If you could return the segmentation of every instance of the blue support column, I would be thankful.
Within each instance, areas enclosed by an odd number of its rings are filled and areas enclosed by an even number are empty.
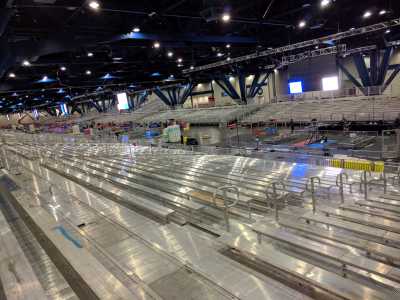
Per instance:
[[[182,90],[182,94],[179,99],[181,105],[183,105],[192,92],[194,88],[194,84],[193,82],[189,82]]]
[[[261,74],[260,73],[256,73],[253,79],[248,95],[251,99],[254,92],[254,91],[257,87],[258,82]]]
[[[337,65],[339,68],[353,84],[358,88],[364,93],[365,92],[362,85],[361,84],[347,69],[343,66],[339,60],[337,60]]]
[[[174,106],[172,102],[170,102],[170,101],[161,90],[159,87],[156,87],[154,91],[154,93],[158,96],[160,100],[166,104],[166,105],[170,107]]]
[[[244,73],[238,72],[239,85],[241,101],[244,103],[247,103],[247,99],[246,82],[246,78]]]
[[[379,52],[377,51],[372,51],[370,57],[370,77],[372,85],[374,85],[374,86],[378,85],[377,80],[379,75],[378,74],[378,70]]]
[[[264,76],[260,82],[257,82],[255,89],[254,89],[252,94],[251,95],[252,98],[254,98],[262,87],[265,85],[271,72],[267,72]]]
[[[214,79],[218,86],[219,86],[234,100],[239,104],[242,104],[240,100],[241,99],[235,89],[229,81],[229,79],[225,77],[227,76],[223,76],[220,78],[214,78]]]
[[[371,82],[367,67],[366,66],[363,56],[359,53],[358,53],[353,56],[353,59],[356,66],[357,71],[362,81],[363,86],[366,87],[371,86]]]
[[[90,99],[90,103],[98,112],[102,112],[102,109],[101,108],[95,101],[91,100]]]
[[[392,82],[398,74],[400,71],[400,67],[399,67],[395,69],[390,76],[383,86],[383,89],[382,91],[383,93]]]
[[[78,112],[81,116],[83,114],[81,109],[79,108],[77,104],[72,104],[71,113],[70,112],[71,116],[74,112]]]
[[[387,71],[388,71],[390,58],[393,50],[392,47],[388,47],[390,48],[385,49],[382,60],[379,70],[379,74],[377,80],[377,85],[383,85],[386,77]]]

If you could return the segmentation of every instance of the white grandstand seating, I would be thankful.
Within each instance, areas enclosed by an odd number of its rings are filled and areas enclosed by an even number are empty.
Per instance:
[[[263,122],[271,120],[275,120],[279,122],[286,122],[292,119],[297,122],[308,122],[314,118],[320,121],[339,121],[345,118],[350,121],[359,121],[382,120],[392,121],[398,117],[400,113],[400,99],[383,96],[373,96],[367,97],[358,97],[329,100],[319,100],[297,101],[283,102],[274,104],[270,104],[259,110],[254,114],[247,117],[242,120],[243,123],[254,123]]]
[[[237,119],[241,119],[259,108],[259,106],[253,105],[246,106],[238,106],[220,107],[200,109],[188,109],[172,110],[164,111],[158,114],[154,114],[147,117],[143,119],[143,123],[160,122],[158,121],[166,122],[167,120],[174,119],[188,122],[192,124],[213,124],[226,123]]]

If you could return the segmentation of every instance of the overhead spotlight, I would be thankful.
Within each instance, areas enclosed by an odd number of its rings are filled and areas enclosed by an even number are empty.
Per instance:
[[[298,25],[299,28],[304,28],[306,26],[306,22],[304,21],[300,21]]]
[[[388,29],[385,31],[385,34],[388,34],[392,32],[390,31],[392,30]]]
[[[223,55],[223,53],[219,52],[217,53],[217,57],[222,57]]]
[[[44,75],[46,76],[43,76],[42,81],[47,81],[48,80],[48,76]]]
[[[28,60],[24,60],[22,63],[22,66],[26,66],[26,67],[31,65],[29,61]]]
[[[169,57],[173,57],[173,52],[172,51],[168,51],[167,56]]]
[[[230,49],[228,48],[231,48],[231,46],[232,45],[228,44],[227,43],[226,48]]]
[[[331,0],[321,0],[321,7],[323,8],[328,6],[331,2]]]
[[[368,18],[372,16],[372,12],[371,11],[367,11],[363,14],[363,18],[365,19]]]
[[[229,57],[227,57],[227,61],[230,61],[232,59]]]
[[[138,27],[134,27],[133,30],[133,32],[137,33],[140,32],[140,28]]]
[[[379,15],[384,15],[388,12],[387,11],[383,9],[383,11],[382,9],[379,13]]]
[[[194,70],[194,66],[190,66],[190,70]]]
[[[155,42],[153,45],[154,48],[157,49],[161,47],[159,46],[161,46],[159,42]]]
[[[229,22],[231,18],[230,14],[226,13],[224,13],[221,17],[222,21],[225,22]]]
[[[178,60],[178,63],[182,63],[183,59],[182,58],[178,58],[177,62]]]
[[[62,71],[66,71],[66,67],[65,66],[61,66],[60,69]]]
[[[95,1],[90,1],[89,3],[89,7],[94,10],[98,10],[100,7],[100,6],[99,2]]]
[[[86,70],[85,74],[86,72],[86,75],[91,75],[93,73],[89,70]]]
[[[15,78],[16,77],[15,73],[9,73],[8,77],[11,78]]]
[[[316,44],[315,49],[319,49],[319,46],[317,45]]]
[[[92,57],[95,55],[91,52],[88,52],[87,55],[88,57]]]
[[[180,67],[183,67],[183,64],[179,64],[176,66]]]

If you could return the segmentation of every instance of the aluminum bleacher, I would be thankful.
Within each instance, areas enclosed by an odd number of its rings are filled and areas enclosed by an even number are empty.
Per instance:
[[[297,122],[308,122],[314,118],[320,121],[339,121],[345,118],[350,121],[358,121],[385,120],[390,121],[396,119],[400,112],[400,103],[399,99],[385,96],[365,96],[363,97],[344,98],[324,100],[307,100],[284,102],[274,104],[270,104],[259,110],[254,114],[247,117],[242,120],[243,123],[253,123],[264,122],[273,119],[279,122],[286,122],[292,119]]]
[[[250,105],[246,106],[234,106],[222,107],[199,109],[186,109],[172,110],[164,111],[158,114],[154,114],[144,118],[143,123],[160,122],[158,121],[164,122],[168,120],[173,119],[180,120],[188,122],[192,124],[213,124],[226,123],[237,119],[241,119],[259,108],[259,106],[255,105]]]

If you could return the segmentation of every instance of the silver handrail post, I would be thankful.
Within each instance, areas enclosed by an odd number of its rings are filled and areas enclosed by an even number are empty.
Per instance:
[[[310,178],[311,184],[311,188],[312,204],[313,214],[317,213],[316,212],[316,204],[315,187],[315,180],[317,180],[320,185],[321,183],[321,181],[319,177],[312,177]]]
[[[383,178],[384,190],[384,194],[388,193],[387,192],[387,181],[386,170],[384,169],[382,174]]]
[[[344,204],[344,187],[343,176],[345,176],[346,180],[346,184],[348,181],[348,174],[343,172],[339,174],[338,175],[336,179],[336,185],[339,186],[339,191],[341,199],[341,204]]]
[[[272,187],[272,191],[271,195],[268,191],[268,186],[265,192],[267,200],[269,199],[270,200],[274,202],[275,218],[276,222],[279,222],[279,211],[278,209],[279,201],[285,197],[285,195],[281,196],[283,197],[278,197],[277,186],[280,185],[284,188],[282,189],[286,189],[286,188],[285,184],[281,181],[275,181],[270,184],[270,187]]]
[[[233,186],[227,186],[229,185],[225,186],[217,187],[213,194],[213,201],[215,206],[218,207],[216,200],[217,195],[219,190],[223,192],[224,210],[224,217],[226,225],[227,231],[230,232],[230,228],[229,211],[230,208],[236,206],[239,200],[239,190],[237,187]],[[231,204],[228,203],[227,198],[227,191],[231,190],[230,191],[235,191],[236,196],[236,200]]]
[[[367,175],[367,171],[365,171],[367,170],[363,171],[361,179],[361,184],[363,185],[364,189],[364,199],[367,200],[368,200],[368,186]]]

